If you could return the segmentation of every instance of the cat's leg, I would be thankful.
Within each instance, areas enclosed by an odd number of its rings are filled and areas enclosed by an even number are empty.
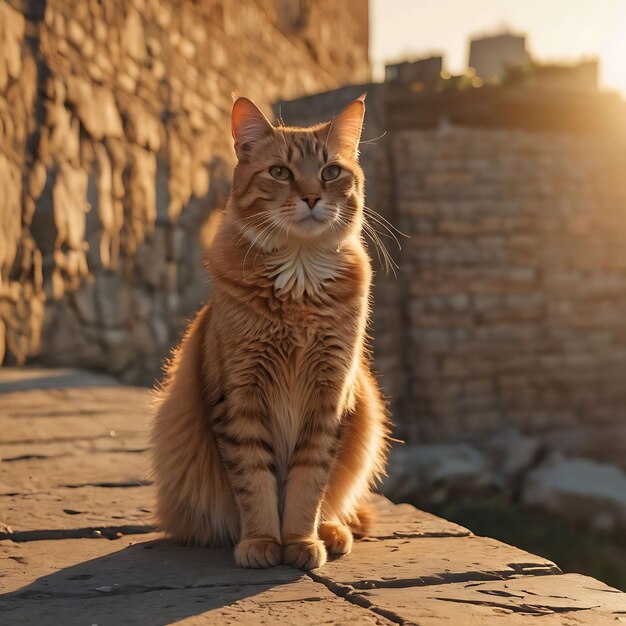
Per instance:
[[[339,423],[336,406],[328,399],[333,397],[332,391],[324,398],[322,394],[313,404],[317,407],[315,413],[306,419],[290,461],[285,488],[282,524],[283,556],[283,563],[306,570],[319,567],[326,562],[327,555],[324,542],[319,539],[318,532],[322,502],[332,464]]]
[[[240,567],[261,568],[271,567],[280,564],[282,553],[277,483],[274,465],[274,453],[268,431],[263,419],[262,401],[256,388],[241,387],[229,394],[227,411],[224,419],[214,425],[214,429],[225,468],[240,514],[241,537],[235,548],[235,561]]]
[[[372,511],[368,502],[373,482],[383,474],[388,448],[388,420],[383,400],[375,379],[364,364],[358,374],[354,406],[344,414],[337,449],[337,456],[330,475],[324,499],[319,533],[330,553],[342,554],[350,551],[353,534],[366,536],[372,520]]]

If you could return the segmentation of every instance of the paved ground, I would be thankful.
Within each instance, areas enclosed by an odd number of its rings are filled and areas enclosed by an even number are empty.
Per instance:
[[[154,531],[152,517],[154,492],[147,480],[148,390],[120,386],[107,377],[77,372],[0,369],[0,624],[118,625],[123,624],[341,624],[500,625],[533,624],[593,625],[626,623],[626,595],[588,577],[562,573],[553,563],[497,541],[472,535],[467,529],[404,505],[396,506],[379,497],[380,520],[371,539],[356,544],[353,553],[307,575],[287,567],[258,571],[236,569],[229,550],[187,549],[170,544]]]

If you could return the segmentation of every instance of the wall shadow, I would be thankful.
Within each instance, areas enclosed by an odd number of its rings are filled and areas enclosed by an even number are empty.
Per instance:
[[[141,541],[139,537],[137,543],[97,558],[90,559],[45,575],[14,591],[0,595],[0,623],[15,624],[97,624],[103,626],[125,624],[147,624],[159,626],[228,606],[240,600],[253,597],[277,586],[288,584],[306,577],[301,571],[282,566],[264,570],[246,570],[236,567],[230,549],[201,549],[180,547],[166,540]],[[80,543],[72,542],[72,548],[80,549]]]

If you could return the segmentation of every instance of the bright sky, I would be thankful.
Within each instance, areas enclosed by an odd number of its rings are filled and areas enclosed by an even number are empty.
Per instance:
[[[376,78],[381,79],[384,62],[444,52],[444,66],[453,73],[461,73],[467,66],[469,39],[472,35],[493,33],[505,29],[527,34],[527,47],[533,56],[540,61],[575,61],[585,56],[599,56],[601,63],[600,86],[619,90],[626,96],[626,0],[370,0],[370,27],[371,45],[370,52]]]

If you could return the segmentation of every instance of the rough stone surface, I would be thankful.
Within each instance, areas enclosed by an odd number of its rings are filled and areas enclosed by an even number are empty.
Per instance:
[[[466,536],[470,534],[468,530],[458,525],[417,509],[413,506],[408,504],[394,504],[385,497],[376,495],[373,499],[377,509],[377,519],[370,534],[371,538],[381,539],[415,537],[447,537]]]
[[[410,539],[386,540],[362,543],[345,557],[328,563],[324,569],[324,575],[330,577],[334,582],[356,588],[364,588],[388,586],[398,587],[427,584],[438,584],[446,581],[500,579],[522,574],[532,574],[537,575],[559,573],[559,569],[549,561],[492,539],[473,536],[463,537],[423,538],[416,542]]]
[[[224,207],[234,156],[228,118],[234,89],[256,100],[268,113],[272,101],[369,79],[367,0],[304,2],[257,0],[235,3],[218,0],[112,0],[100,3],[89,0],[49,0],[44,3],[0,1],[0,277],[0,362],[22,363],[31,356],[54,366],[85,366],[110,372],[127,381],[151,382],[180,331],[181,321],[192,316],[208,293],[207,277],[200,261],[210,238],[210,218]],[[133,295],[152,304],[142,319],[133,305]]]
[[[2,523],[12,529],[11,537],[15,539],[19,538],[68,536],[85,534],[85,529],[103,530],[110,535],[123,528],[132,527],[137,532],[154,530],[154,491],[149,485],[129,486],[128,488],[114,487],[108,476],[104,484],[112,486],[91,486],[72,488],[61,488],[32,494],[22,493],[12,496],[2,495]],[[0,531],[0,537],[5,537]]]
[[[352,592],[367,606],[393,619],[400,617],[404,623],[419,624],[483,624],[489,626],[534,624],[566,626],[577,626],[582,624],[613,625],[623,623],[626,615],[626,596],[596,580],[575,574],[566,574],[557,576],[524,577],[499,581],[460,583],[396,589],[382,589]]]
[[[1,493],[24,493],[44,491],[64,487],[78,487],[84,485],[99,484],[103,473],[107,476],[107,482],[123,486],[140,484],[146,480],[148,469],[147,459],[143,456],[114,452],[100,455],[88,454],[78,457],[63,457],[51,459],[27,459],[23,461],[6,464],[0,469],[0,482],[4,485]]]
[[[243,572],[235,564],[229,548],[218,550],[183,548],[165,541],[159,533],[138,536],[124,536],[114,540],[104,538],[45,540],[16,543],[9,541],[2,541],[2,550],[4,557],[19,556],[19,559],[8,559],[7,564],[11,576],[8,591],[27,591],[34,596],[40,594],[50,597],[62,595],[68,580],[73,580],[73,593],[78,596],[98,595],[98,588],[108,586],[121,588],[134,587],[139,591],[159,586],[170,588],[248,584],[275,584],[292,581],[302,577],[302,573],[283,566],[264,570],[247,570]]]
[[[95,619],[101,626],[116,626],[121,623],[142,626],[148,623],[158,626],[173,623],[189,626],[211,623],[215,624],[253,626],[261,625],[272,626],[278,624],[292,626],[304,624],[350,625],[355,623],[370,626],[386,626],[394,623],[372,611],[353,605],[338,597],[323,586],[303,577],[297,581],[263,584],[186,587],[175,589],[157,588],[144,590],[131,589],[129,595],[116,595],[116,588],[110,593],[105,591],[80,599],[80,604],[72,597],[7,602],[5,606],[12,624],[43,624],[52,615],[61,615],[68,626],[84,626],[86,618]]]
[[[466,529],[405,505],[395,505],[381,496],[373,497],[380,516],[370,539],[356,542],[351,555],[329,561],[323,568],[307,573],[281,566],[265,570],[245,570],[235,567],[231,549],[197,549],[175,546],[152,528],[153,488],[148,484],[133,485],[118,480],[135,476],[146,463],[147,435],[131,432],[128,436],[138,447],[121,451],[106,446],[116,438],[92,439],[74,423],[65,422],[71,414],[78,420],[106,420],[122,411],[141,417],[146,426],[148,391],[118,385],[88,386],[90,377],[77,372],[58,374],[4,369],[0,374],[0,387],[13,390],[0,395],[4,435],[0,505],[0,624],[85,624],[169,624],[361,624],[532,624],[539,615],[546,624],[594,625],[619,622],[626,614],[626,595],[581,575],[562,575],[554,563],[491,539],[476,537]],[[11,434],[23,419],[31,419],[31,443]],[[61,440],[42,423],[63,424],[64,436]],[[7,477],[11,477],[12,493],[6,493]],[[69,387],[52,387],[52,380]],[[66,484],[94,483],[70,488]]]

